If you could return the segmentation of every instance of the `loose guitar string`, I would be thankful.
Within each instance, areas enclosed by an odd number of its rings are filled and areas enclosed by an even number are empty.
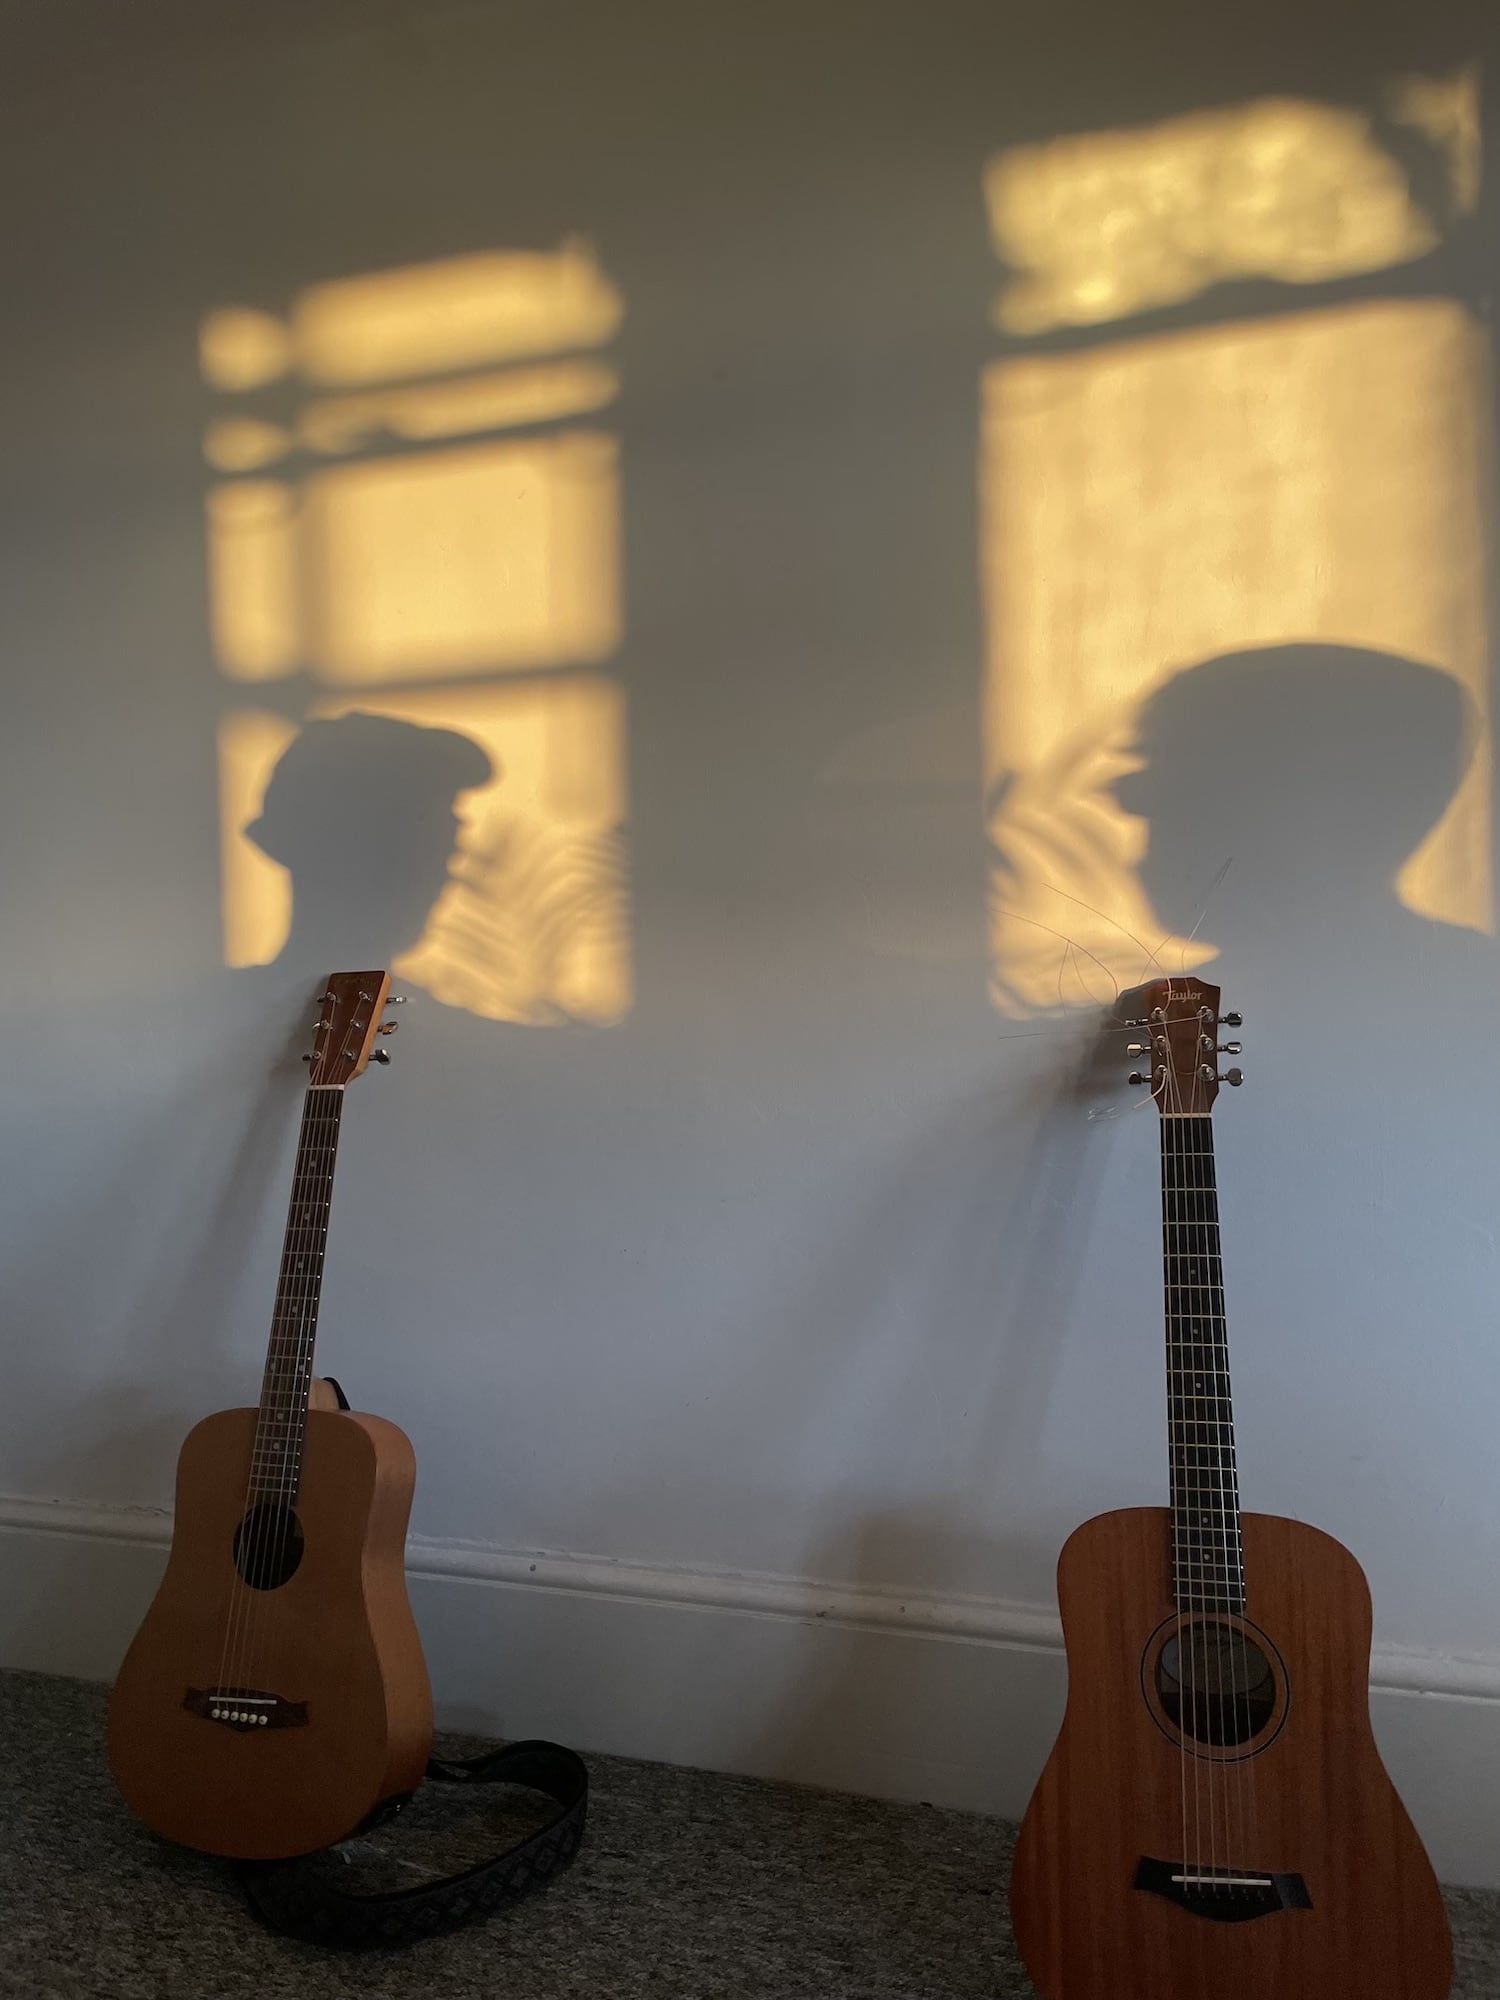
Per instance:
[[[342,1086],[317,1086],[319,1105],[316,1152],[313,1157],[313,1192],[305,1205],[300,1227],[298,1314],[290,1363],[283,1364],[281,1390],[285,1447],[280,1458],[276,1512],[272,1517],[277,1545],[269,1574],[280,1576],[291,1534],[306,1434],[305,1414],[311,1386],[311,1365],[319,1310],[327,1222],[342,1106]],[[268,1605],[263,1624],[263,1641],[274,1658],[277,1639],[286,1619],[284,1596],[279,1587],[267,1590]],[[354,1037],[351,1029],[340,1057],[353,1061],[348,1042]]]
[[[229,1679],[230,1658],[238,1654],[244,1622],[253,1601],[254,1591],[245,1580],[246,1570],[240,1567],[246,1561],[249,1575],[255,1573],[248,1563],[246,1545],[242,1543],[230,1577],[230,1602],[216,1688],[220,1693],[237,1684]],[[250,1515],[255,1489],[264,1410],[271,1385],[273,1358],[269,1353],[263,1379],[261,1405],[253,1432],[244,1503],[240,1517],[241,1525]],[[299,1140],[297,1162],[288,1209],[287,1234],[284,1239],[283,1268],[297,1199],[311,1104],[310,1096],[305,1098]],[[280,1284],[277,1308],[273,1321],[273,1336],[280,1311]]]
[[[1172,937],[1172,931],[1165,931],[1154,948],[1117,920],[1099,908],[1047,881],[1041,886],[1091,914],[1121,933],[1140,949],[1144,956],[1133,984],[1141,984],[1153,966],[1170,980],[1160,956]],[[1113,1003],[1119,1002],[1120,983],[1108,966],[1086,947],[1067,934],[999,903],[991,905],[995,912],[1056,937],[1067,947],[1059,967],[1059,983],[1066,965],[1067,951],[1080,952],[1098,966],[1113,987]],[[1207,917],[1212,900],[1232,865],[1233,856],[1225,858],[1206,890],[1193,923],[1183,939],[1179,956],[1183,960]],[[1077,1032],[1075,1022],[1059,1022],[1045,1027],[1010,1031],[1000,1034],[996,1039],[1040,1038]],[[1128,1031],[1128,1023],[1117,1021],[1103,1025],[1101,1033]],[[1183,963],[1182,977],[1189,976]]]
[[[307,1195],[324,1118],[320,1092],[310,1083],[307,1091],[287,1223],[271,1343],[252,1453],[251,1484],[263,1494],[252,1528],[244,1574],[262,1583],[246,1582],[241,1592],[243,1605],[232,1664],[231,1686],[254,1689],[257,1684],[252,1672],[263,1615],[264,1579],[272,1573],[271,1553],[277,1532],[288,1440],[280,1407],[282,1403],[288,1282],[305,1252]],[[278,1460],[273,1428],[281,1431]]]

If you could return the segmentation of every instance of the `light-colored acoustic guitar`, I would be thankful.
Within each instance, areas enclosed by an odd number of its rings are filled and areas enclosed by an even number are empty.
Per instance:
[[[1016,1852],[1010,1897],[1017,1943],[1042,2000],[1444,2000],[1453,1966],[1444,1905],[1428,1858],[1379,1758],[1369,1722],[1370,1595],[1356,1560],[1331,1537],[1293,1520],[1240,1512],[1235,1462],[1211,1113],[1220,1082],[1218,1056],[1239,1046],[1220,1044],[1219,988],[1187,978],[1154,981],[1123,996],[1118,1010],[1141,1035],[1131,1052],[1147,1059],[1131,1081],[1149,1086],[1160,1111],[1170,1454],[1170,1507],[1114,1511],[1083,1524],[1063,1547],[1057,1578],[1070,1678],[1063,1727],[1025,1815]]]
[[[323,996],[302,1121],[277,1297],[259,1407],[221,1411],[199,1423],[185,1441],[178,1464],[173,1543],[164,1579],[122,1666],[109,1710],[108,1755],[126,1803],[157,1833],[197,1849],[240,1859],[273,1859],[308,1853],[345,1839],[387,1800],[413,1791],[423,1778],[431,1740],[431,1702],[425,1664],[405,1589],[404,1542],[414,1480],[414,1457],[406,1435],[382,1418],[341,1410],[333,1390],[313,1376],[313,1353],[344,1090],[381,1050],[389,975],[374,971],[333,975]]]

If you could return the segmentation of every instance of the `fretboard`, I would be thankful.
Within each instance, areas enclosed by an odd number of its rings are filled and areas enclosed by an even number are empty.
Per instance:
[[[1244,1611],[1245,1591],[1211,1118],[1165,1114],[1161,1120],[1163,1247],[1164,1253],[1174,1599],[1180,1609]]]
[[[306,1095],[277,1292],[252,1456],[250,1483],[254,1500],[293,1501],[299,1485],[334,1172],[344,1092],[342,1086],[313,1086]]]

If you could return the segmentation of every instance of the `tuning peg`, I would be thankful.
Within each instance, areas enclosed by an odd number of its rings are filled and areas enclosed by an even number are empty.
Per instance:
[[[312,1063],[315,1059],[312,1053],[307,1053],[302,1055],[301,1060],[305,1063]]]
[[[1232,1087],[1239,1087],[1243,1082],[1243,1076],[1241,1071],[1238,1067],[1234,1067],[1217,1078],[1219,1082],[1228,1084]]]
[[[374,1062],[383,1065],[388,1065],[391,1061],[391,1057],[388,1051],[383,1048],[378,1048],[373,1051],[370,1059]]]
[[[398,1006],[407,1004],[407,996],[401,995],[388,994],[384,1004],[391,1006]]]
[[[1217,1044],[1216,1053],[1228,1053],[1237,1055],[1242,1052],[1242,1044],[1238,1041],[1233,1041],[1222,1044]]]
[[[1150,1083],[1150,1076],[1137,1071],[1130,1073],[1127,1080],[1130,1085],[1137,1086]]]
[[[1243,1022],[1243,1015],[1238,1011],[1232,1011],[1219,1018],[1219,1025],[1225,1025],[1235,1028],[1242,1026]]]
[[[397,1031],[399,1027],[399,1021],[394,1020],[381,1023],[376,1032],[382,1035],[388,1035]]]
[[[1126,1054],[1133,1056],[1139,1056],[1151,1054],[1150,1045],[1145,1043],[1132,1043],[1127,1045]]]

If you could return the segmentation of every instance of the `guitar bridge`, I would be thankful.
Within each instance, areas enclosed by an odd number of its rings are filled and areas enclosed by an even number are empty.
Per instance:
[[[307,1705],[259,1690],[236,1687],[209,1689],[188,1688],[182,1706],[202,1718],[239,1731],[307,1726]]]
[[[1300,1874],[1144,1858],[1139,1862],[1134,1887],[1161,1896],[1193,1914],[1218,1922],[1243,1922],[1284,1910],[1312,1908],[1312,1899]]]

